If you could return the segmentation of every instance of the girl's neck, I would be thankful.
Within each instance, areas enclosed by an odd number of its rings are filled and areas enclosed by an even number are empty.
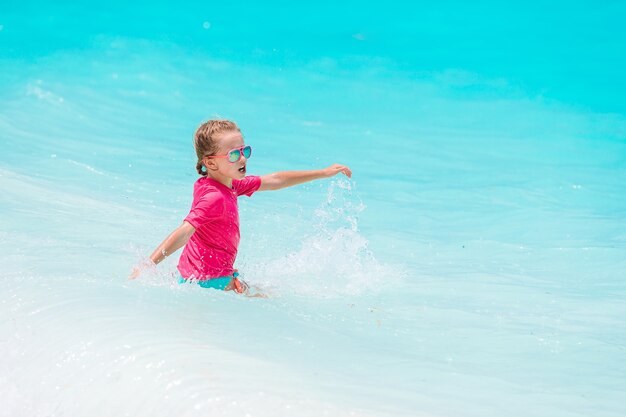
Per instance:
[[[232,188],[232,178],[227,177],[216,172],[207,171],[207,178],[210,178],[220,183],[229,188]]]

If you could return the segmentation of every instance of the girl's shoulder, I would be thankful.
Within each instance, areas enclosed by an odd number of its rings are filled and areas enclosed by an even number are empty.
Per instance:
[[[233,180],[232,187],[233,185],[233,190],[238,196],[243,195],[251,196],[255,192],[260,188],[261,184],[261,180],[259,176],[248,176],[240,180]]]

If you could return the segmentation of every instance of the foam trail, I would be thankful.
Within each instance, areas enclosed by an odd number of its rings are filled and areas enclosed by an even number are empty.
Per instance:
[[[100,171],[93,167],[87,164],[73,160],[69,159],[67,161],[72,164],[83,168],[89,171],[99,175],[105,175],[105,173],[101,171]]]

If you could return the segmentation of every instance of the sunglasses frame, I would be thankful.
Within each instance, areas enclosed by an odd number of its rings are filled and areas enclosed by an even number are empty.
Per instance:
[[[252,153],[252,147],[249,145],[245,145],[240,147],[229,150],[227,154],[225,155],[214,155],[208,156],[206,157],[210,159],[219,158],[227,158],[229,163],[235,163],[241,160],[242,157],[246,157],[246,159],[250,158],[250,157]],[[231,161],[230,157],[231,153],[236,152],[234,151],[239,151],[239,155],[237,159],[233,161]],[[249,152],[248,156],[244,156],[244,149],[245,149],[248,148]]]

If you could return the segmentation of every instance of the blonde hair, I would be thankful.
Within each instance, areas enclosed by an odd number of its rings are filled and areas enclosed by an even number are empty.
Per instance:
[[[234,122],[227,120],[210,120],[201,124],[197,129],[194,136],[194,146],[198,160],[197,159],[196,169],[199,174],[203,176],[207,176],[207,172],[202,169],[206,168],[203,163],[203,157],[213,155],[218,151],[218,144],[216,140],[223,133],[236,131],[240,132],[239,128]]]

